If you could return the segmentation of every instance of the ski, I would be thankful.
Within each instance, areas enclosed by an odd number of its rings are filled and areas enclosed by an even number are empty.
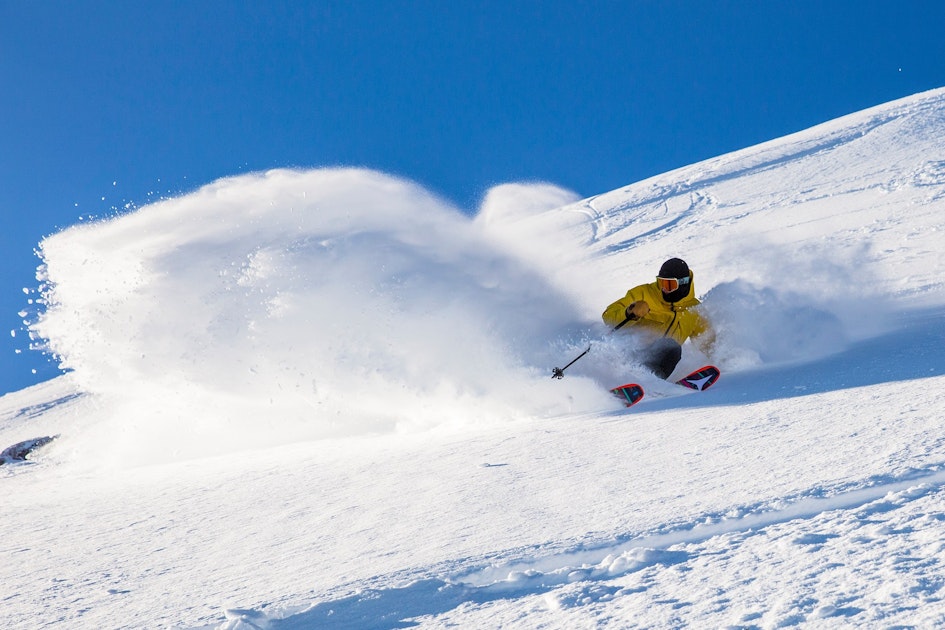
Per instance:
[[[692,390],[703,391],[709,388],[717,381],[721,374],[720,370],[714,366],[708,365],[694,371],[675,383]],[[644,391],[641,385],[634,383],[628,383],[609,390],[624,403],[626,407],[630,407],[641,401],[644,396]]]
[[[644,390],[639,384],[631,383],[612,388],[610,391],[616,396],[623,401],[626,407],[631,407],[644,398]]]
[[[687,388],[699,391],[703,391],[709,388],[717,381],[721,374],[719,369],[711,365],[707,365],[694,371],[680,380],[676,381],[677,384]]]

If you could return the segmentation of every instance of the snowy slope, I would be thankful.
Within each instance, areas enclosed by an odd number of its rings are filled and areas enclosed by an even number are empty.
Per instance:
[[[0,525],[0,613],[11,627],[361,628],[426,627],[933,627],[945,623],[945,497],[943,220],[945,189],[945,89],[911,97],[588,199],[547,184],[510,184],[491,190],[474,220],[409,182],[359,170],[280,171],[228,179],[108,222],[69,229],[42,242],[45,310],[31,325],[72,372],[64,378],[0,398],[0,446],[40,435],[62,434],[30,462],[0,467],[7,512]],[[714,357],[726,374],[711,391],[693,395],[653,379],[622,358],[620,337],[604,338],[599,312],[632,285],[650,280],[664,258],[686,258],[720,337]],[[630,376],[644,382],[649,397],[629,412],[610,399],[605,387]],[[549,373],[587,347],[593,350],[558,382]],[[687,347],[682,368],[703,361]]]

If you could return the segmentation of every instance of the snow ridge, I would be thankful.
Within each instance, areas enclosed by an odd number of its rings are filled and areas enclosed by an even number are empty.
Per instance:
[[[387,576],[376,581],[405,583],[391,588],[369,588],[274,620],[259,610],[228,610],[220,630],[247,628],[388,628],[412,619],[440,617],[439,623],[447,626],[455,611],[466,603],[482,607],[494,601],[541,599],[551,611],[595,608],[624,596],[660,586],[649,576],[632,576],[644,572],[658,573],[671,566],[692,571],[699,562],[727,563],[737,561],[740,549],[752,538],[785,539],[804,554],[838,544],[839,533],[817,533],[825,525],[841,521],[860,542],[875,541],[878,533],[894,538],[883,546],[907,547],[915,542],[898,539],[924,538],[914,530],[930,517],[924,504],[944,498],[945,471],[916,471],[906,479],[888,479],[836,494],[801,498],[778,510],[767,510],[759,506],[744,507],[729,515],[705,517],[682,528],[641,536],[592,549],[578,548],[535,559],[520,561],[445,577],[421,577],[411,581],[408,575]],[[849,605],[854,599],[839,604],[806,601],[804,617],[780,618],[778,623],[839,617],[856,617],[862,625],[864,609]],[[904,557],[901,577],[920,585],[938,577],[916,568],[916,562]],[[916,605],[938,600],[936,587],[913,588],[912,598]],[[777,610],[758,611],[744,614],[741,621],[777,620]],[[873,607],[871,619],[879,621],[896,610]],[[935,571],[941,568],[937,561],[921,567]],[[423,573],[451,570],[450,564]],[[640,582],[641,586],[629,586],[630,581]]]

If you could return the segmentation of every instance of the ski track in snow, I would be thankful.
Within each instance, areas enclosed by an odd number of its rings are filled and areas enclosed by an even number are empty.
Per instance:
[[[669,209],[668,199],[680,195],[675,193],[669,197],[660,200],[660,204],[667,215],[672,216],[667,222],[656,226],[629,239],[607,246],[604,251],[609,255],[617,254],[635,247],[655,235],[665,235],[671,232],[678,226],[687,221],[696,211],[701,206],[706,205],[712,201],[693,191],[689,193],[689,204],[686,209],[673,216]]]

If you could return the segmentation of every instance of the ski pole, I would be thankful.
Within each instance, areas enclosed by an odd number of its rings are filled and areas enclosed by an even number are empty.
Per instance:
[[[562,379],[564,375],[564,371],[588,353],[590,352],[592,345],[590,343],[587,349],[562,368],[555,367],[553,370],[552,378]],[[626,319],[617,325],[607,333],[609,335],[618,330],[631,321],[633,320],[629,315]]]

